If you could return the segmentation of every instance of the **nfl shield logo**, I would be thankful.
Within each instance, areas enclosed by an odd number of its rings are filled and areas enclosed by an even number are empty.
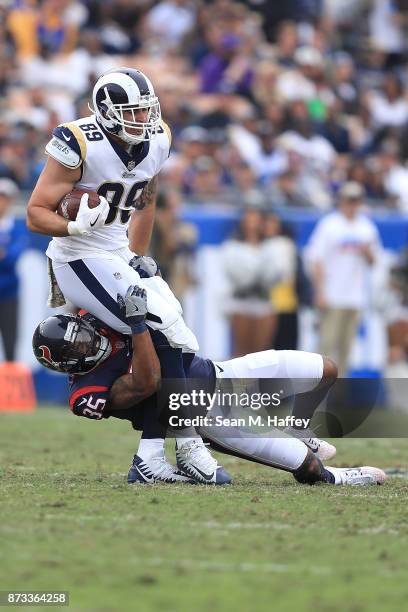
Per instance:
[[[135,168],[136,164],[135,161],[131,160],[133,161],[129,161],[127,165],[128,170],[131,171]]]

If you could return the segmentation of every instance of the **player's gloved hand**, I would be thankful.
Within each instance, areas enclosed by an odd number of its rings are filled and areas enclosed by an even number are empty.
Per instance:
[[[68,234],[75,236],[86,236],[91,234],[91,232],[103,226],[109,213],[109,203],[103,196],[99,196],[100,201],[99,205],[91,209],[89,208],[88,203],[89,196],[88,193],[84,193],[81,198],[76,220],[68,222]]]
[[[146,256],[142,256],[136,255],[129,261],[129,265],[137,272],[141,278],[149,278],[154,276],[158,273],[161,273],[157,263],[152,257]]]
[[[119,294],[117,294],[117,301],[123,318],[125,318],[131,329],[133,335],[144,332],[146,329],[146,325],[145,321],[147,313],[147,297],[146,290],[136,285],[131,285],[128,289],[124,298]]]

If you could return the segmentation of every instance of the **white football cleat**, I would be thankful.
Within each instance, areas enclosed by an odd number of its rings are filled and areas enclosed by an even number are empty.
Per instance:
[[[177,445],[176,450],[177,467],[183,472],[194,479],[201,484],[207,484],[220,485],[229,484],[232,480],[230,476],[222,466],[218,464],[217,460],[213,458],[211,454],[202,441],[198,440],[187,441],[183,444]]]
[[[147,460],[144,460],[137,455],[134,456],[133,461],[128,473],[127,482],[130,484],[138,483],[143,484],[153,484],[157,482],[162,482],[170,484],[186,483],[189,484],[197,484],[194,480],[169,463],[165,460],[164,450],[160,452]]]
[[[386,479],[386,475],[384,471],[378,468],[369,466],[363,466],[365,467],[345,468],[340,468],[326,467],[335,477],[335,484],[340,485],[354,486],[375,485],[375,484],[380,485],[384,483]]]
[[[324,440],[317,438],[311,429],[297,429],[289,427],[283,431],[287,434],[299,439],[322,461],[328,460],[332,458],[336,455],[336,447],[328,442]]]

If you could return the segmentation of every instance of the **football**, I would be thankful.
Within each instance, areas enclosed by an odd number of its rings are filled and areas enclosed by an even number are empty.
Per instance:
[[[72,221],[76,219],[82,195],[85,193],[89,194],[88,204],[89,208],[95,208],[100,203],[99,196],[96,191],[84,189],[76,189],[65,195],[59,203],[57,209],[57,213],[65,218]]]

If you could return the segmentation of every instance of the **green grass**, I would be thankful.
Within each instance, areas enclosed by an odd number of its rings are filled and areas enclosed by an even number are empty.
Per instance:
[[[137,445],[137,436],[126,423],[117,421],[93,422],[75,418],[68,411],[42,408],[32,415],[0,415],[0,590],[70,590],[71,608],[104,611],[172,611],[251,612],[269,610],[286,611],[370,611],[404,609],[408,597],[407,518],[408,479],[392,476],[383,487],[354,488],[298,485],[289,474],[222,456],[222,462],[235,478],[233,486],[222,488],[158,485],[151,487],[129,487],[124,480],[131,457]],[[367,464],[406,469],[408,462],[407,440],[353,440],[339,440],[336,465]]]

